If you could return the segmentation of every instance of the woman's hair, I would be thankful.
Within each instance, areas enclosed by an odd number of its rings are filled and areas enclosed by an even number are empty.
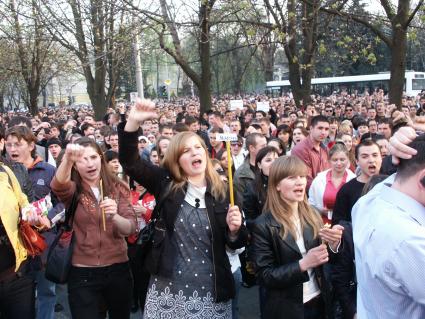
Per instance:
[[[227,189],[225,185],[221,180],[218,174],[214,169],[208,155],[208,151],[204,142],[196,133],[190,132],[181,132],[173,137],[168,148],[163,161],[163,167],[169,170],[172,176],[174,182],[172,188],[173,192],[184,187],[188,179],[179,163],[179,159],[183,153],[186,143],[190,138],[195,137],[197,138],[200,144],[204,148],[206,155],[206,164],[205,177],[211,186],[212,194],[216,200],[221,200],[225,198]]]
[[[267,187],[264,187],[263,182],[263,175],[259,168],[258,170],[257,168],[255,175],[254,182],[255,189],[263,203],[264,203],[265,200],[267,196]],[[266,146],[258,151],[255,161],[255,164],[258,169],[258,166],[261,162],[268,154],[273,153],[277,154],[279,156],[278,150],[275,147],[271,146]]]
[[[294,130],[299,129],[304,136],[307,137],[309,136],[309,134],[306,128],[302,127],[294,127],[293,131],[296,131]]]
[[[338,131],[341,134],[346,134],[352,136],[353,134],[353,128],[348,123],[344,123],[345,121],[339,126]]]
[[[115,159],[119,159],[119,154],[116,152],[112,150],[107,150],[105,153],[104,151],[105,161],[108,163],[113,160]]]
[[[270,211],[272,215],[278,223],[282,225],[280,234],[282,238],[286,238],[289,232],[294,238],[297,238],[296,227],[292,221],[291,208],[288,202],[283,198],[277,189],[277,185],[285,178],[293,176],[307,176],[308,170],[303,161],[293,155],[276,159],[271,166],[268,181],[267,199],[263,211]],[[303,201],[298,204],[298,212],[302,230],[307,224],[312,227],[314,237],[318,236],[318,233],[322,225],[322,221],[319,215],[312,209],[307,200],[307,196],[305,194]]]
[[[160,136],[156,142],[156,145],[158,153],[159,159],[162,160],[164,158],[165,154],[163,154],[160,146],[160,142],[164,140],[170,140],[170,138],[164,136]]]
[[[278,152],[278,154],[279,156],[286,155],[286,146],[285,144],[281,139],[277,138],[273,138],[269,140],[268,143],[273,141],[279,144],[279,146],[282,151],[282,152]],[[279,151],[279,149],[277,150]]]
[[[346,147],[344,143],[342,142],[336,142],[329,151],[329,160],[334,155],[337,153],[342,152],[349,158],[350,156],[349,152]]]
[[[289,137],[287,145],[288,146],[292,145],[292,130],[290,126],[283,124],[282,124],[278,126],[276,130],[276,135],[277,139],[280,133],[285,133],[289,134]]]
[[[117,177],[110,169],[106,162],[105,157],[100,147],[93,139],[87,137],[83,137],[79,139],[74,143],[86,147],[91,147],[97,152],[101,159],[100,179],[102,179],[104,196],[114,197],[110,195],[116,194],[120,192],[127,196],[129,190],[128,186]],[[81,194],[82,190],[82,180],[77,170],[74,165],[71,172],[71,178],[76,184],[77,189],[77,193]]]
[[[371,177],[369,181],[364,185],[361,195],[362,196],[366,194],[376,185],[384,180],[388,177],[388,175],[380,174],[379,175],[375,175]]]

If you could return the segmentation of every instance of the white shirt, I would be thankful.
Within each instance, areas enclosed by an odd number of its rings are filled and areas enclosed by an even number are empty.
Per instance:
[[[320,294],[320,289],[316,280],[316,277],[313,269],[308,269],[309,281],[303,283],[303,303],[306,303]],[[297,217],[293,217],[293,221],[296,227],[297,234],[296,243],[303,257],[305,257],[307,253],[304,242],[301,225],[300,219]]]
[[[376,319],[380,318],[391,319],[405,318],[414,319],[421,319],[425,317],[425,207],[414,199],[399,191],[388,186],[395,176],[391,176],[382,183],[377,185],[366,195],[359,199],[352,210],[353,236],[356,259],[356,269],[358,285],[357,292],[357,310],[358,318]]]

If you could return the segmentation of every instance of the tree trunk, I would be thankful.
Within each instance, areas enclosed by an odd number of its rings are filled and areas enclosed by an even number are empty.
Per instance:
[[[211,8],[209,6],[207,1],[206,4],[201,4],[199,16],[201,25],[201,34],[199,40],[199,46],[201,65],[201,82],[198,86],[200,98],[200,109],[201,115],[212,108],[211,97],[211,86],[210,88],[211,81],[210,58],[210,26],[209,21]]]
[[[241,62],[241,58],[240,58],[238,50],[233,50],[232,53],[233,60],[235,64],[233,74],[233,92],[236,96],[237,95],[241,94],[242,90],[241,85],[243,76],[243,72]]]
[[[401,28],[397,28],[394,33],[393,38],[393,47],[391,50],[391,68],[390,66],[391,76],[389,86],[389,99],[390,103],[401,106],[403,92],[405,80],[406,61],[407,37],[406,31]]]
[[[3,113],[5,112],[4,101],[4,93],[2,90],[0,93],[0,112]]]
[[[28,107],[30,112],[33,116],[37,115],[38,111],[38,88],[28,88],[29,99],[29,103]]]
[[[262,45],[262,51],[264,74],[265,81],[273,81],[274,61],[274,56],[276,49],[276,45],[272,44],[268,44],[266,45]],[[271,41],[270,37],[269,38]]]

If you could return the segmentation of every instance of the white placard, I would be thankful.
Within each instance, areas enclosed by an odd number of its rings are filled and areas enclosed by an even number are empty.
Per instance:
[[[230,110],[243,109],[243,100],[230,100]]]
[[[265,102],[257,102],[256,105],[256,110],[259,111],[265,111],[263,112],[268,113],[270,109],[270,103],[267,101],[263,101]]]
[[[238,141],[238,138],[236,134],[232,134],[228,133],[224,134],[222,133],[218,133],[216,136],[216,140],[219,141],[223,141],[227,142],[227,141],[231,142],[234,141]]]
[[[130,102],[136,102],[136,100],[138,97],[138,92],[130,92]]]

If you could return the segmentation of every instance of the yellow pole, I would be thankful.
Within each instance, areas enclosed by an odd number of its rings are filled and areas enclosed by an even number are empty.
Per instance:
[[[232,160],[230,146],[230,141],[226,141],[227,154],[228,162],[228,180],[229,184],[230,202],[231,206],[233,206],[235,205],[234,200],[233,183],[232,170]]]
[[[106,230],[106,224],[105,211],[103,207],[102,209],[102,216],[103,228],[105,232]],[[102,179],[100,179],[100,195],[102,202],[104,198],[103,185]]]

